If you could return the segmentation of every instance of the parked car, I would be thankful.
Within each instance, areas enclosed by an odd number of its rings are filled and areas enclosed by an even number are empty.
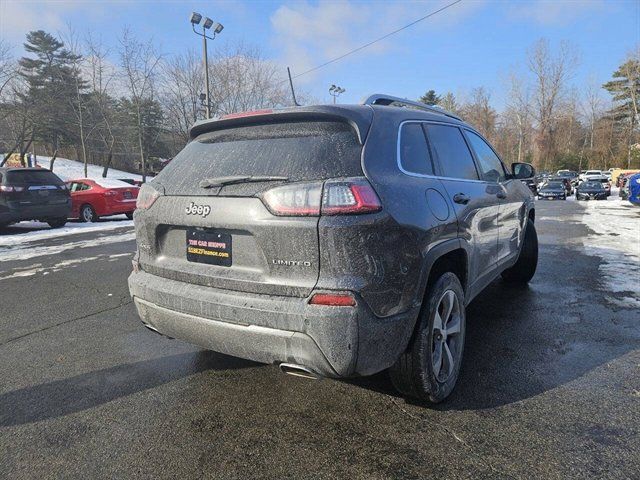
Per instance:
[[[601,177],[602,175],[602,171],[600,170],[588,170],[578,176],[580,181],[585,181],[591,179],[591,177]]]
[[[567,196],[567,192],[565,184],[561,181],[555,181],[551,180],[544,184],[541,189],[538,190],[538,200],[566,200]]]
[[[604,175],[599,179],[598,180],[594,179],[592,180],[594,181],[599,181],[602,185],[606,192],[606,195],[609,196],[611,195],[611,183],[609,179]]]
[[[567,197],[573,193],[573,187],[571,182],[569,178],[567,177],[562,177],[554,176],[547,179],[547,182],[561,182],[564,186]]]
[[[26,220],[35,220],[48,223],[52,228],[58,228],[64,226],[71,208],[71,201],[69,193],[63,181],[50,170],[38,168],[0,168],[0,228],[9,224]]]
[[[152,181],[141,188],[135,219],[138,246],[128,286],[142,321],[149,329],[220,352],[278,366],[283,372],[305,376],[347,377],[373,374],[388,368],[395,387],[405,395],[433,402],[443,401],[455,387],[463,357],[466,305],[501,273],[508,284],[526,284],[535,273],[538,253],[533,196],[520,180],[534,177],[533,167],[518,162],[508,171],[489,143],[470,125],[443,110],[385,95],[372,95],[360,105],[316,106],[250,113],[196,123],[190,130],[191,141]]]
[[[578,183],[579,181],[577,172],[569,170],[558,170],[557,174],[556,175],[557,177],[566,178],[570,181],[572,187],[575,187]]]
[[[68,188],[71,193],[72,207],[69,217],[76,218],[84,222],[95,222],[102,216],[125,214],[129,219],[133,218],[137,196],[140,188],[115,179],[79,179],[68,182]]]
[[[628,200],[633,204],[640,207],[640,174],[634,174],[629,178],[627,183],[628,187]]]
[[[628,172],[620,174],[617,178],[616,185],[618,188],[622,188],[625,184],[626,181],[629,177],[638,173],[640,173],[640,171],[634,171],[632,172]]]
[[[576,200],[588,200],[592,199],[599,200],[606,200],[608,195],[603,183],[599,181],[585,181],[580,184],[576,189]]]

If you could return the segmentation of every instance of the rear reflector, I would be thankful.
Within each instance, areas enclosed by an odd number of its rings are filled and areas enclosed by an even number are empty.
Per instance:
[[[356,304],[355,298],[349,293],[333,294],[324,294],[318,293],[313,295],[308,304],[316,305],[335,306],[355,306]]]
[[[303,183],[291,184],[278,187],[269,190],[262,195],[262,200],[273,215],[286,216],[310,216],[373,213],[381,210],[382,206],[378,197],[373,189],[366,179],[361,177],[343,179],[333,179],[322,182]]]

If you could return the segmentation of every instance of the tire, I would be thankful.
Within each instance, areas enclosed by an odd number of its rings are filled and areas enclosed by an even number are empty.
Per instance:
[[[538,240],[535,226],[532,220],[528,218],[524,239],[517,262],[510,268],[502,272],[502,276],[505,281],[512,284],[521,285],[527,284],[533,277],[536,271],[538,259]]]
[[[457,276],[450,272],[445,272],[428,288],[417,323],[415,331],[407,349],[389,370],[391,380],[396,389],[405,396],[435,404],[445,400],[452,392],[458,379],[463,356],[466,320],[463,289]],[[449,328],[443,330],[441,320],[448,306],[452,305],[445,323]]]
[[[132,220],[133,218],[133,212],[129,212],[125,214],[127,218],[127,219]]]
[[[47,222],[50,227],[54,229],[63,227],[66,223],[67,222],[67,218],[66,217],[63,217],[59,218],[51,219],[47,220]]]
[[[88,204],[84,204],[80,209],[79,216],[81,222],[96,222],[99,218],[92,206]]]

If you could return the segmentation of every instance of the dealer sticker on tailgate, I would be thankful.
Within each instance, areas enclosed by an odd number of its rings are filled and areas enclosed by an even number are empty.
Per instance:
[[[232,265],[232,238],[230,234],[220,233],[213,231],[205,231],[193,229],[188,229],[186,238],[187,258],[188,261],[228,267]]]

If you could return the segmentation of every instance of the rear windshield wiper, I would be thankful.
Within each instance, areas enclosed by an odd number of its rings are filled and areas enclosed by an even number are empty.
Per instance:
[[[226,185],[255,182],[278,181],[286,181],[290,178],[283,176],[227,176],[225,177],[215,177],[202,180],[199,184],[200,188],[206,188],[221,187]]]

